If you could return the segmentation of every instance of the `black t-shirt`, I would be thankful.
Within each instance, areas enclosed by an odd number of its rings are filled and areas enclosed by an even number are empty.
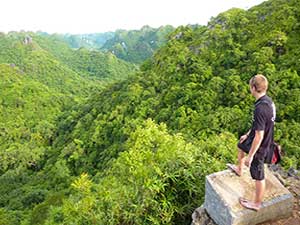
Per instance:
[[[264,95],[255,102],[255,107],[253,120],[252,127],[250,132],[249,137],[254,139],[255,133],[255,131],[259,131],[264,130],[264,136],[260,146],[258,150],[255,155],[259,158],[261,159],[265,158],[273,143],[274,137],[274,126],[276,115],[276,110],[275,105],[272,100],[271,98],[266,95]]]

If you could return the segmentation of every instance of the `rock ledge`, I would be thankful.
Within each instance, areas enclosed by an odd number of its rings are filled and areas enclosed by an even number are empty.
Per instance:
[[[206,176],[206,186],[205,201],[204,205],[196,209],[192,215],[193,221],[192,225],[211,225],[215,224],[222,225],[252,225],[268,221],[272,221],[291,216],[293,212],[294,198],[287,188],[286,189],[267,167],[265,168],[266,174],[266,187],[265,196],[262,208],[257,212],[241,207],[238,201],[238,197],[245,197],[253,200],[255,191],[255,183],[250,176],[249,171],[246,167],[242,177],[237,176],[229,170],[219,172]]]

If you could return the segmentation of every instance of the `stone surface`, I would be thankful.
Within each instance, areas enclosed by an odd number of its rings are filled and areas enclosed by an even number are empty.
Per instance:
[[[262,207],[258,212],[243,208],[238,201],[239,197],[244,197],[248,199],[253,199],[255,192],[255,181],[251,179],[248,168],[244,168],[243,176],[239,177],[229,170],[227,170],[212,174],[206,177],[206,184],[204,208],[217,225],[249,225],[261,223],[265,221],[288,217],[293,213],[293,196],[277,179],[267,168],[265,168],[266,178],[266,188],[264,200]]]
[[[192,217],[192,224],[190,225],[216,225],[208,215],[203,205],[202,206],[198,208],[193,212]]]
[[[292,176],[288,176],[287,171],[286,171],[279,165],[269,165],[269,168],[274,175],[278,178],[278,177],[283,180],[279,181],[286,187],[287,187],[289,191],[293,194],[294,198],[294,202],[293,211],[291,216],[286,218],[277,218],[260,223],[258,224],[261,225],[300,225],[300,175],[299,177],[300,172],[298,169],[297,176],[298,177]],[[204,205],[202,205],[202,206],[196,209],[192,215],[192,221],[191,225],[216,225],[216,224],[210,217],[204,207]]]

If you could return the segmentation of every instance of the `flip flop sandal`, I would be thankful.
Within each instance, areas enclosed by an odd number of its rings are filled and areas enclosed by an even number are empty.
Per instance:
[[[253,210],[257,212],[260,208],[261,207],[257,207],[253,205],[254,203],[242,197],[239,198],[239,203],[244,207],[248,209]]]
[[[238,176],[240,176],[242,175],[237,172],[237,167],[235,165],[231,164],[226,164],[227,168],[231,170],[233,172]]]

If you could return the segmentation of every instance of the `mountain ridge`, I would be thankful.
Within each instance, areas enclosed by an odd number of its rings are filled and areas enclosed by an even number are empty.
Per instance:
[[[299,101],[300,68],[295,57],[300,49],[296,44],[299,40],[299,5],[297,1],[271,0],[247,11],[236,9],[227,11],[212,19],[208,26],[187,27],[179,27],[168,35],[168,42],[156,51],[152,57],[143,63],[134,75],[120,81],[111,83],[100,90],[92,91],[89,98],[71,106],[58,117],[54,126],[43,158],[35,162],[35,166],[29,166],[22,170],[9,170],[0,176],[0,214],[7,224],[63,224],[189,224],[192,211],[204,201],[204,179],[207,174],[224,169],[227,163],[236,160],[236,144],[239,136],[249,128],[251,121],[252,105],[254,101],[248,90],[248,80],[256,73],[264,73],[270,81],[269,93],[279,108],[276,126],[275,138],[280,141],[286,152],[283,162],[284,168],[299,167],[300,148],[298,144],[299,130]],[[17,67],[19,62],[17,55],[14,57]]]

